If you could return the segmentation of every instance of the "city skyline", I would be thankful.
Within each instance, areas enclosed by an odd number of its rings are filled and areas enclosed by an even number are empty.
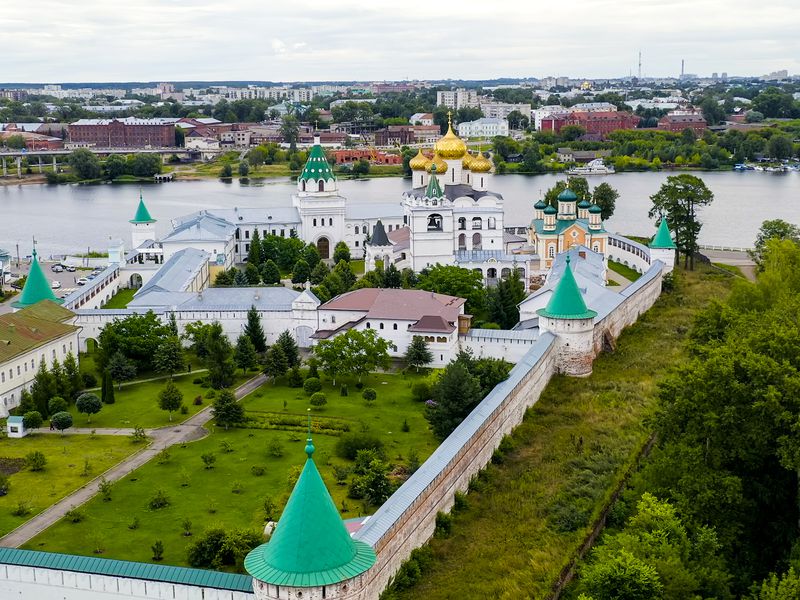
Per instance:
[[[71,7],[55,0],[44,0],[39,14],[48,15],[48,27],[21,5],[10,6],[0,18],[7,44],[14,49],[0,58],[0,72],[5,80],[20,82],[83,82],[225,80],[299,81],[511,78],[557,76],[612,78],[638,74],[638,51],[642,51],[642,74],[646,77],[678,76],[683,58],[687,73],[753,76],[787,68],[791,75],[800,72],[800,43],[795,34],[800,21],[800,7],[788,0],[773,2],[754,11],[741,0],[722,4],[715,0],[670,5],[650,1],[622,4],[569,0],[558,5],[535,6],[514,0],[498,12],[486,10],[485,5],[468,1],[452,6],[410,0],[393,12],[344,0],[333,7],[321,7],[304,0],[285,6],[264,6],[251,0],[238,0],[222,5],[211,0],[135,1],[126,12],[93,0]]]

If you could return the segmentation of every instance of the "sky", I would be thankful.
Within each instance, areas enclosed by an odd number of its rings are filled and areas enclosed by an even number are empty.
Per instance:
[[[288,81],[443,79],[564,76],[596,78],[636,75],[638,51],[642,52],[643,76],[677,76],[682,58],[686,60],[686,72],[708,77],[713,72],[756,76],[783,68],[800,74],[800,0],[774,0],[755,4],[750,0],[570,0],[440,1],[431,3],[418,0],[388,3],[383,0],[282,1],[258,0],[37,0],[34,11],[26,2],[7,3],[0,15],[0,32],[4,50],[0,55],[0,82],[76,82],[230,80]]]

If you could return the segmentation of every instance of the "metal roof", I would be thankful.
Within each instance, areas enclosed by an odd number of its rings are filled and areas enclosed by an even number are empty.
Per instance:
[[[35,246],[32,253],[32,259],[29,271],[23,288],[18,300],[12,303],[13,307],[20,308],[31,306],[42,300],[49,300],[60,304],[64,302],[56,297],[52,290],[51,285],[46,278],[41,268],[37,255]]]
[[[3,363],[15,357],[70,334],[76,332],[78,328],[66,322],[49,318],[41,318],[35,309],[41,304],[48,304],[56,306],[52,301],[45,300],[36,305],[31,306],[14,313],[8,313],[0,316],[0,363]]]
[[[290,311],[293,303],[302,293],[282,286],[275,287],[231,287],[209,288],[199,292],[167,292],[154,290],[146,294],[138,295],[129,303],[128,308],[174,310],[179,312],[188,311],[246,311],[253,305],[260,311]]]
[[[383,219],[392,218],[400,219],[403,215],[402,205],[398,204],[393,204],[381,203],[375,204],[371,203],[367,204],[356,204],[348,203],[345,208],[346,216],[346,220],[357,220],[361,219],[366,220],[381,218]]]
[[[555,341],[555,335],[545,332],[512,369],[507,379],[496,386],[443,442],[421,466],[376,512],[353,537],[369,544],[373,547],[412,506],[425,491],[455,458],[488,418],[496,411],[518,383],[542,360]]]
[[[144,295],[151,291],[159,291],[182,292],[192,283],[209,259],[210,253],[193,248],[185,248],[172,255],[161,267],[151,280],[136,292],[136,295]]]
[[[505,330],[485,329],[471,329],[466,333],[466,338],[472,338],[492,340],[536,341],[539,337],[538,329]]]
[[[286,225],[295,225],[300,223],[299,213],[296,207],[289,206],[273,207],[242,208],[238,207],[230,208],[210,209],[199,211],[173,219],[173,226],[177,227],[184,223],[192,221],[204,214],[223,220],[232,225],[263,225],[267,224]]]
[[[567,254],[566,261],[566,266],[562,275],[555,286],[554,291],[546,307],[537,311],[540,316],[558,319],[591,319],[598,315],[595,310],[588,309],[570,266],[570,258]]]
[[[215,216],[204,211],[176,226],[173,231],[163,238],[162,243],[167,242],[179,241],[183,242],[188,241],[221,241],[225,242],[234,235],[235,226],[223,218]]]
[[[0,548],[0,564],[68,571],[186,585],[219,589],[248,593],[253,593],[251,576],[206,570],[100,558],[9,548]]]

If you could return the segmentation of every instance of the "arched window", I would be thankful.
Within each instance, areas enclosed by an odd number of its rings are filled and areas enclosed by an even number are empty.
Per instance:
[[[472,222],[472,229],[474,230],[478,230],[482,229],[482,219],[479,217],[473,217]]]
[[[398,326],[397,323],[394,323],[393,326],[393,330],[398,330]]]
[[[481,176],[480,181],[480,187],[484,187],[484,178],[485,177]]]
[[[550,244],[548,250],[548,254],[549,258],[554,258],[555,254],[555,246],[552,244]]]
[[[443,227],[443,220],[441,214],[434,213],[429,215],[428,219],[427,228],[428,231],[442,231]]]
[[[451,172],[451,182],[455,183],[455,169],[452,169]]]
[[[370,322],[367,322],[366,324],[366,328],[369,329],[371,328],[371,326]]]
[[[497,272],[496,268],[489,268],[487,271],[487,277],[490,279],[496,279],[497,277]]]
[[[459,235],[458,240],[458,249],[461,250],[466,250],[466,235],[463,233]]]
[[[318,190],[319,192],[323,192],[324,190],[324,181],[322,180],[321,179],[318,183]]]
[[[490,229],[496,229],[496,221],[495,217],[489,217],[487,221],[487,228]]]
[[[333,220],[331,217],[329,220],[329,226],[333,226]]]
[[[384,328],[384,323],[380,323],[379,325],[379,329],[383,330]]]
[[[302,191],[306,191],[306,182],[307,181],[303,180],[301,182],[301,187]]]
[[[458,229],[461,230],[466,230],[466,218],[464,217],[459,217],[458,222]]]
[[[501,271],[501,277],[505,278],[509,277],[511,272],[510,268],[503,268]]]
[[[355,234],[359,234],[360,233],[360,229],[359,226],[355,226],[354,234],[355,232]]]
[[[313,226],[316,227],[317,225],[317,220],[315,217],[313,220]]]
[[[474,233],[472,239],[472,249],[475,250],[481,250],[482,248],[482,238],[480,233]]]
[[[600,252],[600,248],[598,243],[594,243],[592,248],[594,252],[598,253]]]

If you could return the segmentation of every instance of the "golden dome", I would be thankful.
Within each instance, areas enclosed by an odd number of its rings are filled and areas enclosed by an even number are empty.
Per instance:
[[[475,157],[468,152],[464,155],[464,157],[462,161],[462,168],[467,170],[471,169],[471,165]]]
[[[470,170],[473,172],[486,173],[490,171],[492,167],[492,162],[484,156],[482,152],[479,152],[477,156],[471,161]]]
[[[429,161],[425,168],[428,173],[431,173],[434,165],[435,165],[436,173],[441,174],[446,173],[448,168],[447,164],[441,157],[438,152],[435,152],[432,160]]]
[[[420,148],[417,155],[412,158],[409,162],[409,167],[413,170],[424,170],[430,162],[430,159],[422,153],[422,149]]]
[[[434,150],[444,159],[450,159],[454,160],[463,158],[467,152],[466,144],[453,132],[450,116],[448,114],[448,132],[434,144]]]

